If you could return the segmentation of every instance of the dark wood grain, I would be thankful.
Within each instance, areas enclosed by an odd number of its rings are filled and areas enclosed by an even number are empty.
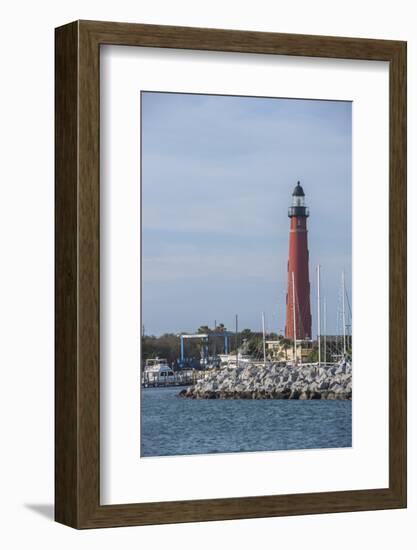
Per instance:
[[[77,265],[78,219],[77,212],[78,192],[78,126],[77,121],[78,99],[78,46],[78,23],[73,23],[65,28],[65,32],[56,32],[55,73],[55,208],[55,516],[56,520],[69,525],[78,525],[78,472],[77,449],[80,442],[78,436],[78,376],[77,277]]]
[[[407,479],[406,475],[407,437],[406,421],[407,401],[406,367],[407,363],[407,303],[406,299],[407,279],[407,187],[406,183],[407,133],[407,100],[406,77],[407,66],[406,45],[404,42],[402,47],[396,48],[390,62],[390,124],[389,135],[390,143],[389,230],[389,374],[390,381],[389,396],[389,467],[390,487],[406,506]]]
[[[56,520],[76,528],[87,528],[199,521],[398,508],[406,507],[406,46],[405,42],[346,38],[114,23],[79,21],[56,29]],[[99,302],[100,296],[99,265],[99,138],[99,52],[101,44],[109,44],[331,58],[389,61],[390,67],[390,125],[389,304],[390,314],[389,337],[390,348],[389,367],[389,487],[381,489],[304,494],[118,505],[100,506],[99,403],[100,373],[99,340]]]

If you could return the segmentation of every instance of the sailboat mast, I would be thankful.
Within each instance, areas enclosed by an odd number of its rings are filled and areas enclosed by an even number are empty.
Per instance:
[[[343,352],[344,358],[346,355],[346,328],[345,307],[345,280],[344,269],[342,272],[342,312],[343,334]]]
[[[295,289],[294,276],[294,272],[292,272],[292,283],[293,313],[293,327],[294,347],[294,363],[298,362],[297,361],[297,350],[296,343],[297,339],[296,334],[296,319],[295,298]]]
[[[235,319],[235,323],[236,347],[236,367],[239,367],[238,348],[238,316],[236,313]]]
[[[327,363],[327,343],[326,338],[327,330],[326,315],[327,315],[326,308],[326,299],[324,296],[323,301],[323,328],[324,336],[323,334],[324,340],[324,362]]]
[[[318,363],[320,367],[321,361],[321,329],[320,308],[320,265],[317,265],[317,311],[318,321],[317,319],[318,324],[317,328],[318,342]]]
[[[263,350],[264,368],[266,364],[266,350],[265,331],[265,319],[264,312],[262,312],[262,322],[263,340]]]

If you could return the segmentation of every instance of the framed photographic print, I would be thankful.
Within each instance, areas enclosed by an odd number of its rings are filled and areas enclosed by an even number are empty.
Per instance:
[[[406,507],[406,43],[393,41],[85,21],[76,21],[56,30],[56,520],[75,528],[90,528],[397,508]]]

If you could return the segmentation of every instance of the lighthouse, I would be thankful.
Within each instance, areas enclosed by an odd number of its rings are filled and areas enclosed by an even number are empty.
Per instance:
[[[309,267],[309,257],[307,235],[307,219],[309,215],[309,211],[305,204],[305,193],[299,181],[292,194],[292,204],[287,211],[290,219],[289,250],[287,269],[288,281],[286,303],[286,314],[285,337],[291,340],[302,340],[311,339],[311,319],[310,296]]]

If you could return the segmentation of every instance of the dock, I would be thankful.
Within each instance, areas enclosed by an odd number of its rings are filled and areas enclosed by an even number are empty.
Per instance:
[[[159,387],[182,386],[189,386],[193,385],[198,381],[205,377],[207,370],[198,370],[196,369],[184,371],[174,371],[166,375],[161,375],[166,373],[151,372],[143,371],[141,383],[143,388]]]

